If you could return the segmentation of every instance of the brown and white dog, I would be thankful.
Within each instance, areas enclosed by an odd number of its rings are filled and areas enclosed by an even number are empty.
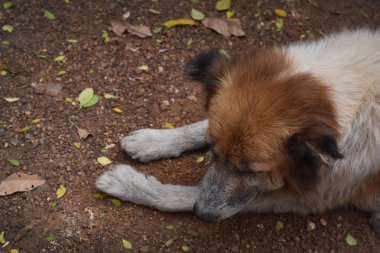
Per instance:
[[[121,199],[153,207],[163,211],[194,211],[196,216],[205,221],[213,221],[229,217],[239,212],[292,212],[304,214],[320,212],[340,206],[351,205],[372,212],[372,223],[376,233],[380,236],[380,31],[357,30],[333,34],[316,41],[298,43],[280,48],[257,50],[230,58],[213,51],[201,55],[185,66],[185,72],[195,80],[203,84],[207,93],[207,104],[208,120],[173,129],[145,129],[136,131],[121,140],[122,147],[132,158],[145,162],[157,159],[178,156],[185,151],[209,145],[213,154],[213,164],[198,186],[163,185],[153,177],[141,174],[128,165],[117,165],[99,177],[96,183],[97,188]]]

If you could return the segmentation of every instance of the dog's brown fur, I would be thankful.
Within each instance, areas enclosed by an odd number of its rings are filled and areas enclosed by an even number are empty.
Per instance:
[[[318,179],[314,172],[302,173],[303,168],[295,167],[293,160],[289,155],[288,148],[289,139],[296,134],[301,138],[312,142],[322,138],[329,130],[335,137],[339,136],[335,112],[326,86],[309,74],[302,74],[285,79],[279,77],[290,67],[282,53],[274,50],[250,52],[250,58],[237,57],[232,63],[225,63],[231,66],[217,77],[221,82],[209,97],[208,105],[209,125],[209,138],[219,159],[231,165],[234,169],[239,170],[246,165],[255,165],[251,169],[256,172],[266,172],[277,178],[284,178],[287,191],[300,193],[311,189]],[[221,63],[216,63],[220,70]]]

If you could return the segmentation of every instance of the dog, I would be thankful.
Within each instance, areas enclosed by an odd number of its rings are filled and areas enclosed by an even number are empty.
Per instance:
[[[116,165],[97,179],[96,188],[124,200],[170,212],[192,211],[199,219],[209,222],[220,220],[241,212],[292,212],[302,214],[319,213],[329,209],[350,205],[372,213],[371,224],[376,234],[380,237],[380,31],[362,29],[331,34],[318,40],[300,42],[277,48],[254,50],[230,57],[215,50],[201,54],[185,66],[185,73],[203,85],[207,95],[206,107],[208,119],[192,124],[172,129],[144,129],[135,131],[121,139],[121,146],[131,157],[144,163],[163,158],[176,157],[189,150],[209,146],[212,154],[212,166],[197,186],[165,185],[153,177],[138,172],[128,165]]]

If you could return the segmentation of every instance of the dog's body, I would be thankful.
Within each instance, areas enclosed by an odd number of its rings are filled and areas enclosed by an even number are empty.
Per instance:
[[[163,185],[153,177],[143,175],[126,165],[119,165],[102,175],[96,183],[99,189],[121,199],[167,211],[194,211],[197,216],[208,221],[226,218],[240,211],[314,213],[349,204],[373,213],[372,221],[375,231],[380,235],[380,32],[360,30],[330,35],[318,41],[300,43],[277,49],[254,51],[249,55],[228,59],[214,51],[200,56],[187,65],[186,71],[194,79],[204,84],[208,93],[207,106],[209,119],[180,128],[160,130],[144,129],[132,133],[121,141],[123,149],[133,158],[145,162],[157,159],[178,156],[185,151],[210,144],[214,157],[214,164],[198,186]]]

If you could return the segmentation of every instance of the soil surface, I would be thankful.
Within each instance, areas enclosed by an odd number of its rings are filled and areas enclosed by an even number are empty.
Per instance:
[[[118,36],[108,29],[112,19],[121,21],[126,12],[130,11],[129,23],[146,25],[153,30],[167,20],[189,17],[192,8],[220,17],[226,14],[215,10],[215,1],[137,0],[67,1],[25,0],[12,0],[13,8],[0,10],[0,25],[11,24],[14,28],[12,34],[1,30],[0,61],[0,137],[0,181],[16,171],[38,175],[47,180],[45,184],[31,191],[0,197],[0,228],[9,244],[0,250],[5,253],[14,248],[22,252],[129,252],[122,246],[122,238],[132,242],[131,252],[184,252],[188,246],[189,252],[380,252],[380,240],[376,239],[368,224],[369,214],[351,208],[331,211],[318,215],[301,216],[293,214],[243,214],[212,224],[205,224],[189,214],[162,213],[145,207],[123,202],[118,208],[111,203],[111,197],[95,198],[94,180],[108,168],[99,164],[96,157],[105,155],[115,163],[126,163],[155,176],[166,183],[196,184],[207,169],[209,162],[197,163],[197,158],[206,154],[207,149],[188,153],[177,159],[169,159],[143,164],[134,161],[124,154],[119,145],[119,137],[139,128],[163,128],[168,122],[177,127],[205,118],[202,88],[185,78],[182,71],[184,63],[199,52],[212,48],[224,48],[227,52],[240,51],[254,47],[279,45],[302,39],[311,39],[335,30],[362,27],[380,27],[380,2],[376,0],[361,1],[353,0],[326,1],[268,0],[257,1],[247,0],[233,1],[231,8],[242,23],[246,36],[226,38],[202,25],[165,29],[144,40],[128,33]],[[85,87],[92,87],[100,97],[99,103],[83,110],[67,101],[66,97],[75,99]],[[277,7],[287,11],[283,28],[277,31],[275,23],[280,18],[273,12]],[[93,135],[82,141],[78,135],[76,127],[88,130]],[[57,200],[56,191],[60,184],[67,188],[66,194]],[[358,242],[356,246],[350,246],[345,242],[348,234],[354,236]],[[50,20],[43,16],[46,9],[52,12],[57,19]],[[18,159],[21,166],[12,166],[7,159]],[[12,103],[4,101],[5,97],[16,97],[20,100]],[[103,154],[102,148],[115,143],[115,147]],[[60,54],[65,55],[65,61],[53,61]],[[104,93],[113,94],[115,98],[105,100]],[[148,65],[148,72],[137,68],[143,65]],[[105,42],[104,31],[108,31],[109,41]],[[283,228],[275,227],[279,220],[284,224]],[[20,132],[25,126],[32,126],[28,131]],[[56,75],[61,70],[67,71],[63,76]],[[122,113],[113,112],[114,107],[120,108]],[[32,119],[43,119],[38,123],[32,124]],[[67,39],[76,39],[77,43],[69,43]],[[79,149],[74,146],[75,141],[81,144]],[[167,229],[167,225],[173,225],[175,229]],[[159,11],[156,15],[150,9]]]

